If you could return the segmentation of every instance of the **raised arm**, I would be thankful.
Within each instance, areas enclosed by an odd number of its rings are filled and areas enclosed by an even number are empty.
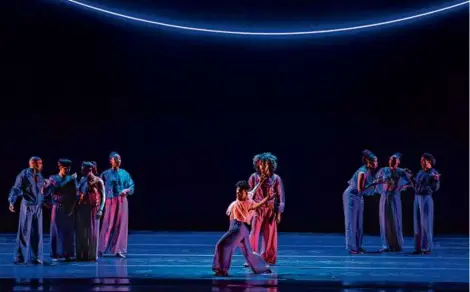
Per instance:
[[[253,191],[248,192],[248,197],[251,201],[253,199],[254,193],[253,189],[255,188],[255,182],[256,174],[252,174],[249,178],[248,181],[248,185],[249,183],[250,189]]]
[[[248,198],[251,199],[252,199],[255,193],[258,189],[260,186],[261,185],[263,184],[265,180],[262,177],[259,182],[248,192]],[[251,185],[250,186],[251,188]]]
[[[52,203],[52,196],[55,192],[57,187],[54,178],[54,176],[50,176],[47,184],[46,182],[43,188],[43,194],[45,199],[48,204]]]
[[[258,203],[254,202],[253,203],[250,207],[249,210],[255,210],[259,208],[265,204],[266,204],[267,201],[273,199],[276,194],[276,193],[272,192],[274,193],[272,193],[265,197],[259,202]]]
[[[63,181],[59,183],[55,182],[54,181],[54,185],[56,189],[60,189],[66,186],[70,181],[75,180],[75,182],[77,178],[77,174],[75,173],[70,176],[67,176],[66,179],[62,180]],[[49,178],[51,179],[54,177],[52,176]]]

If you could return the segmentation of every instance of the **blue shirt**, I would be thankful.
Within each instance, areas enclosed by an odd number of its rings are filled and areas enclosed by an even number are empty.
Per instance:
[[[9,203],[13,204],[17,201],[18,197],[22,197],[24,203],[31,205],[35,205],[40,204],[44,202],[44,197],[42,193],[42,189],[45,183],[44,179],[41,173],[34,174],[33,168],[27,168],[22,171],[17,175],[14,186],[11,189],[9,196]]]
[[[404,187],[411,184],[410,176],[403,168],[398,168],[394,170],[390,167],[384,167],[379,170],[376,175],[376,179],[384,179],[386,182],[376,185],[376,192],[384,195],[392,193],[398,193],[402,191]]]
[[[104,182],[106,194],[106,198],[119,197],[120,193],[125,189],[130,189],[128,195],[132,195],[134,192],[134,183],[130,175],[126,170],[122,169],[115,170],[111,168],[103,172],[100,177]]]
[[[440,181],[434,179],[434,175],[438,173],[434,168],[425,171],[423,170],[419,171],[416,177],[415,182],[415,194],[420,195],[431,195],[440,189]]]
[[[373,183],[375,176],[371,169],[368,168],[364,165],[358,169],[354,174],[352,178],[348,181],[348,183],[352,189],[356,192],[358,192],[358,185],[357,185],[359,173],[364,173],[365,177],[365,185],[363,186],[366,186]],[[376,190],[372,187],[369,188],[361,192],[359,195],[373,195],[375,191]]]

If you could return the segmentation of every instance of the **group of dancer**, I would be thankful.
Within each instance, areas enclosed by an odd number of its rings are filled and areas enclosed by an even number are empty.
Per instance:
[[[121,156],[114,152],[109,155],[111,167],[98,177],[96,162],[82,162],[82,177],[77,184],[77,174],[70,175],[72,162],[62,158],[58,162],[59,173],[45,180],[42,175],[42,160],[38,157],[31,157],[29,167],[19,174],[9,196],[10,211],[15,212],[15,202],[22,197],[15,255],[15,263],[26,263],[31,253],[33,263],[43,264],[42,205],[52,205],[51,222],[51,260],[96,260],[106,252],[124,258],[127,251],[128,221],[128,196],[134,194],[134,183],[128,172],[120,168]],[[382,244],[381,252],[403,250],[401,203],[400,193],[411,187],[415,191],[414,209],[415,254],[428,254],[432,252],[433,232],[433,194],[440,188],[440,175],[434,168],[436,160],[430,153],[424,153],[420,158],[421,169],[415,177],[410,170],[400,168],[401,153],[391,155],[388,166],[377,171],[378,159],[370,150],[364,150],[362,157],[363,165],[356,171],[343,195],[345,225],[346,249],[352,254],[365,253],[362,243],[363,235],[363,224],[364,196],[380,194],[380,228]],[[268,273],[277,260],[277,228],[285,208],[285,194],[281,177],[275,173],[278,165],[276,156],[267,152],[254,155],[253,164],[255,171],[247,181],[239,181],[236,185],[236,200],[230,204],[226,212],[230,219],[230,227],[216,245],[212,268],[217,276],[227,276],[233,253],[239,246],[246,260],[245,266],[249,267],[256,273]],[[261,233],[263,238],[262,250],[259,245]]]
[[[424,153],[420,158],[421,169],[415,177],[409,169],[399,168],[401,156],[400,152],[389,157],[389,166],[382,168],[376,172],[378,165],[378,158],[370,151],[364,149],[362,159],[364,165],[357,170],[349,182],[348,186],[343,195],[343,202],[345,221],[345,228],[346,248],[352,254],[364,253],[363,242],[363,226],[364,196],[380,194],[379,213],[379,220],[382,246],[379,252],[395,252],[402,251],[403,247],[402,216],[401,192],[409,188],[414,189],[414,237],[415,247],[414,254],[430,254],[433,246],[433,226],[434,204],[432,195],[440,189],[440,175],[434,168],[436,161],[432,154]]]
[[[380,227],[382,246],[379,252],[397,252],[403,249],[402,218],[400,193],[409,188],[413,188],[415,193],[414,208],[414,224],[415,254],[428,254],[432,252],[433,232],[433,214],[434,206],[432,195],[440,188],[440,175],[434,168],[436,161],[432,154],[424,153],[420,158],[421,169],[415,177],[409,169],[400,168],[401,153],[396,153],[389,158],[389,167],[384,167],[377,171],[378,165],[378,159],[370,150],[364,150],[362,157],[363,165],[356,171],[343,195],[343,208],[344,206],[346,248],[352,254],[360,254],[365,252],[362,244],[363,234],[363,226],[364,196],[377,194],[381,196],[379,209],[380,217]],[[212,268],[216,276],[227,276],[234,250],[239,246],[246,261],[245,266],[249,266],[254,273],[271,273],[270,266],[276,263],[277,251],[277,226],[280,222],[285,205],[285,195],[281,178],[275,172],[277,165],[277,158],[269,152],[254,156],[253,163],[256,172],[251,175],[248,182],[240,180],[236,185],[236,200],[229,205],[226,213],[230,219],[230,228],[217,243],[214,256]],[[263,251],[258,255],[258,246],[260,231],[263,236]]]
[[[81,166],[82,177],[78,182],[76,173],[71,175],[72,160],[60,159],[58,163],[58,174],[54,175],[45,180],[42,174],[43,164],[41,157],[31,157],[29,161],[29,168],[24,169],[17,175],[15,183],[9,194],[9,208],[11,212],[16,212],[15,202],[21,197],[20,213],[14,259],[14,264],[23,264],[30,261],[34,264],[43,264],[43,206],[51,208],[51,219],[50,234],[51,246],[50,255],[53,262],[61,260],[70,261],[95,261],[104,254],[109,253],[124,259],[127,249],[128,225],[128,207],[127,196],[134,194],[134,183],[128,172],[121,168],[121,158],[118,153],[112,152],[109,157],[111,168],[105,171],[99,177],[96,162],[84,161]]]

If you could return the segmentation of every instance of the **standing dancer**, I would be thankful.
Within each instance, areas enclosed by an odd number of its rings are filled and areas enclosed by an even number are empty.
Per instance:
[[[58,261],[60,257],[65,259],[67,261],[71,260],[74,256],[75,249],[74,245],[75,227],[74,216],[70,216],[76,199],[77,191],[77,174],[70,175],[72,161],[65,159],[60,159],[58,162],[59,173],[49,177],[50,183],[46,189],[47,197],[51,196],[52,198],[53,205],[51,213],[50,234],[51,240],[51,255],[52,261]]]
[[[100,246],[99,250],[101,255],[107,252],[114,254],[118,257],[124,258],[127,252],[128,230],[128,203],[127,196],[134,194],[134,183],[129,173],[120,167],[121,163],[121,158],[118,153],[112,152],[109,157],[111,168],[102,173],[101,177],[105,184],[107,198],[100,236]]]
[[[78,201],[76,207],[76,231],[77,229],[76,246],[77,260],[82,261],[96,261],[98,257],[99,225],[99,220],[102,215],[106,200],[104,183],[101,179],[93,174],[94,163],[90,162],[82,162],[82,170],[83,176],[80,181],[78,187]]]
[[[377,157],[370,150],[364,150],[362,154],[362,160],[364,165],[359,168],[348,183],[349,185],[343,194],[343,202],[345,221],[345,227],[346,249],[352,254],[364,253],[366,251],[362,248],[363,232],[363,227],[364,195],[370,195],[374,193],[374,188],[371,188],[374,182],[374,171],[378,165]]]
[[[433,230],[434,204],[432,195],[440,189],[440,174],[433,168],[436,163],[436,161],[432,154],[424,153],[421,158],[420,162],[422,169],[418,172],[414,186],[415,193],[414,206],[414,226],[415,254],[430,254],[433,246]]]
[[[253,215],[253,211],[259,208],[276,195],[271,191],[269,196],[264,197],[261,201],[257,203],[250,199],[248,192],[250,188],[249,184],[245,181],[239,181],[236,185],[236,200],[231,204],[230,221],[230,228],[222,237],[218,242],[216,246],[213,262],[213,270],[217,276],[227,276],[231,263],[233,252],[238,245],[248,264],[255,273],[262,273],[271,272],[268,264],[263,260],[261,256],[252,250],[249,241],[249,225]],[[263,178],[250,193],[255,192],[265,179]]]
[[[401,192],[411,186],[411,175],[408,170],[399,168],[401,157],[401,153],[396,153],[389,158],[389,167],[380,168],[376,176],[378,181],[380,181],[376,188],[376,192],[381,195],[379,206],[379,218],[382,247],[378,252],[401,251],[403,246],[402,217],[402,213]]]
[[[32,262],[35,264],[43,264],[43,217],[42,211],[44,200],[43,190],[46,182],[41,173],[43,166],[42,159],[35,156],[30,158],[29,163],[29,168],[23,170],[17,175],[15,183],[10,192],[9,197],[9,211],[16,212],[14,205],[19,197],[22,198],[16,245],[14,259],[15,264],[27,263],[32,253]]]
[[[256,210],[252,222],[252,228],[250,234],[250,244],[254,251],[258,253],[259,236],[262,231],[263,243],[263,251],[261,254],[264,260],[269,264],[274,265],[277,259],[277,226],[280,222],[281,218],[281,213],[284,212],[285,204],[285,195],[281,177],[274,172],[277,170],[277,157],[268,152],[256,155],[253,159],[253,165],[256,171],[250,177],[248,182],[251,188],[260,183],[261,177],[266,177],[266,180],[261,184],[259,188],[252,192],[252,199],[256,202],[261,202],[264,198],[268,196],[269,192],[275,193],[274,201]]]

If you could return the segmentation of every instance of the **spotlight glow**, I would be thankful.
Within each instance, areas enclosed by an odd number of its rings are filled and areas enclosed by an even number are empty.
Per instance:
[[[215,34],[247,35],[270,36],[281,36],[304,35],[324,34],[358,30],[382,26],[416,19],[435,14],[457,8],[470,3],[470,1],[466,1],[434,10],[410,16],[387,21],[373,23],[362,25],[321,30],[298,31],[286,32],[255,32],[243,31],[221,30],[205,28],[200,28],[187,26],[183,26],[167,23],[153,21],[115,12],[97,7],[74,0],[64,0],[88,9],[134,21],[158,26],[183,30],[201,32]]]

